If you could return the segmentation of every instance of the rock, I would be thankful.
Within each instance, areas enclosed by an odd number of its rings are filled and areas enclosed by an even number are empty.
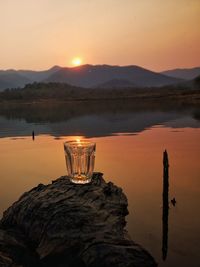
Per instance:
[[[7,266],[12,267],[22,267],[23,265],[28,266],[34,266],[38,259],[38,257],[36,253],[32,252],[28,245],[28,244],[24,235],[16,228],[12,229],[8,229],[4,230],[0,229],[0,266],[7,267]]]
[[[28,251],[29,258],[17,263],[27,266],[31,262],[33,266],[71,266],[106,267],[112,265],[116,267],[136,267],[157,266],[154,260],[149,253],[140,246],[131,240],[125,228],[126,222],[124,217],[128,214],[127,205],[128,207],[127,199],[121,188],[117,187],[112,182],[106,183],[104,180],[101,173],[94,173],[91,184],[80,185],[72,184],[67,176],[63,176],[48,185],[40,184],[28,192],[24,193],[4,214],[0,224],[1,231],[8,232],[11,228],[14,233],[22,233],[17,235],[21,242],[15,239],[17,247],[22,250],[22,247]],[[17,260],[9,250],[2,258],[6,257]]]

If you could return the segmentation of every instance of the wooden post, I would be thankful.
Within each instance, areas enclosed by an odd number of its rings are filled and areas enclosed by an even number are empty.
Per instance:
[[[33,130],[32,132],[32,138],[33,142],[35,138],[35,134]]]
[[[166,260],[167,256],[168,246],[168,224],[169,206],[168,196],[169,188],[169,167],[168,154],[166,150],[165,150],[163,154],[163,204],[162,223],[163,229],[162,248],[162,256],[163,260]]]

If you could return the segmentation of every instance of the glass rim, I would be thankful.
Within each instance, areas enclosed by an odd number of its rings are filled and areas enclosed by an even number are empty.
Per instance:
[[[80,145],[85,147],[96,146],[96,143],[94,142],[92,142],[86,139],[81,139],[78,141],[75,139],[71,140],[69,140],[64,142],[64,144],[63,142],[64,146],[72,147]]]

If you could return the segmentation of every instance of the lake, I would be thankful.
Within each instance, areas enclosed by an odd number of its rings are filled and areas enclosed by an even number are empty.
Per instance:
[[[127,229],[133,240],[140,244],[150,252],[160,266],[171,267],[175,266],[190,267],[200,267],[200,216],[199,212],[200,198],[200,108],[182,107],[177,108],[146,104],[140,104],[129,101],[100,103],[96,102],[75,102],[71,103],[31,105],[12,105],[0,109],[0,215],[24,192],[41,183],[47,184],[52,180],[66,173],[63,145],[64,140],[84,137],[97,143],[95,171],[103,172],[106,181],[111,181],[122,188],[128,199],[128,204]],[[174,207],[170,201],[169,209],[167,241],[167,257],[163,261],[162,244],[164,238],[162,216],[163,164],[163,152],[166,148],[169,156],[169,200],[175,197],[177,202]],[[34,129],[35,139],[33,142],[31,134]]]

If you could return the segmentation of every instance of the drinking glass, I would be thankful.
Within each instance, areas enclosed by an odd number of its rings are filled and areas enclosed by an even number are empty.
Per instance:
[[[85,184],[90,182],[92,178],[94,168],[95,156],[96,144],[92,142],[90,142],[86,140],[75,140],[71,141],[68,141],[64,143],[64,147],[66,163],[68,174],[70,178],[71,182],[78,184]]]

